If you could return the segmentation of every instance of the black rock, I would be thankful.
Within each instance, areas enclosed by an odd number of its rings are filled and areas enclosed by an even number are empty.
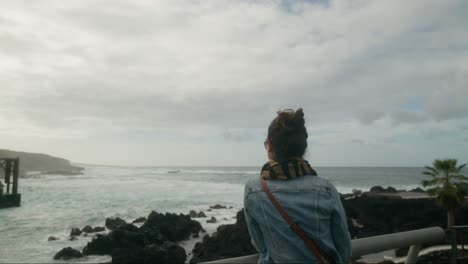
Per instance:
[[[140,217],[136,219],[131,223],[144,223],[146,221],[146,217]]]
[[[105,231],[105,228],[103,227],[98,227],[100,226],[94,227],[94,228],[88,225],[84,227],[83,227],[82,231],[85,233],[92,233],[101,232]]]
[[[202,211],[201,210],[198,214],[196,211],[192,210],[189,213],[190,218],[205,218],[207,217],[205,213]]]
[[[211,219],[207,220],[206,223],[216,223],[217,221],[218,220],[214,217],[211,217]]]
[[[436,205],[434,199],[402,199],[399,197],[372,196],[363,195],[348,199],[342,199],[342,203],[348,217],[354,219],[363,226],[357,228],[349,224],[349,229],[351,236],[360,238],[406,231],[436,226],[446,227],[446,210]],[[462,220],[463,214],[458,213],[456,222],[462,224]],[[465,209],[460,208],[459,210],[468,210],[466,206]]]
[[[53,236],[49,236],[48,239],[48,241],[55,241],[60,239],[58,238]]]
[[[144,263],[157,263],[168,264],[172,263],[177,264],[184,264],[187,257],[185,251],[182,247],[175,243],[166,241],[162,245],[158,245],[154,244],[146,246],[144,250],[145,259],[144,257]]]
[[[370,192],[385,192],[385,188],[384,188],[380,186],[374,186],[370,188]]]
[[[91,226],[87,225],[86,226],[82,228],[82,232],[88,233],[92,233],[93,232],[93,228]]]
[[[413,189],[409,190],[409,192],[413,192],[424,193],[426,192],[421,188],[420,187]]]
[[[118,227],[122,225],[126,225],[127,224],[123,219],[116,217],[118,218],[107,218],[105,222],[105,226],[110,230],[114,230],[118,228]]]
[[[93,232],[93,228],[92,227],[87,225],[88,226],[82,227],[84,228],[80,230],[84,232],[87,233],[92,233]]]
[[[156,263],[168,263],[183,264],[186,259],[186,254],[184,249],[180,246],[174,243],[166,241],[162,245],[154,244],[147,245],[143,247],[127,247],[119,248],[112,252],[112,264],[118,264],[145,263],[149,264]]]
[[[83,233],[82,232],[79,228],[72,228],[71,233],[70,231],[70,236],[79,236]]]
[[[197,216],[199,218],[206,218],[207,217],[206,214],[202,211],[200,211]]]
[[[219,205],[221,204],[217,204],[213,206],[210,206],[210,209],[227,209],[227,207],[225,206]]]
[[[241,256],[253,254],[257,253],[256,249],[251,244],[250,236],[246,224],[243,209],[237,213],[237,220],[235,224],[226,225],[222,225],[217,228],[217,232],[211,236],[206,235],[203,239],[203,241],[197,243],[192,251],[193,257],[190,263],[194,263]]]
[[[99,234],[94,238],[84,247],[83,252],[84,255],[107,255],[111,254],[113,250],[117,248],[117,243],[109,236],[111,235],[101,235]]]
[[[115,250],[114,250],[111,255],[112,259],[112,264],[129,264],[140,263],[144,263],[144,252],[143,248],[119,248]]]
[[[387,193],[396,193],[399,191],[393,187],[390,186],[386,188],[384,188],[380,186],[373,186],[370,190],[370,192]]]
[[[83,257],[83,254],[79,251],[70,247],[66,247],[68,248],[64,248],[57,253],[54,257],[55,260],[61,259],[66,260],[74,258],[79,258]]]
[[[158,213],[153,211],[147,218],[147,220],[144,225],[139,229],[143,231],[148,230],[153,231],[158,230],[160,234],[164,236],[167,240],[171,241],[176,242],[189,238],[191,234],[200,232],[202,228],[199,222],[193,220],[187,215],[180,214],[180,215],[168,213],[164,214]]]
[[[78,239],[76,236],[70,236],[68,240],[70,241],[74,241]]]
[[[198,215],[196,211],[192,210],[189,212],[189,217],[194,218],[196,218]]]
[[[104,227],[97,226],[93,228],[92,231],[94,233],[98,232],[102,232],[106,230],[105,229]]]

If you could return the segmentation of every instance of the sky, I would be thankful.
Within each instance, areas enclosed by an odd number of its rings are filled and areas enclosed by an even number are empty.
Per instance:
[[[156,1],[110,0],[40,0],[36,1],[2,0],[0,7],[0,148],[45,153],[69,159],[76,163],[107,164],[138,166],[261,166],[267,159],[263,144],[269,124],[278,110],[303,107],[309,136],[306,158],[314,166],[427,166],[436,158],[456,158],[462,163],[468,163],[468,19],[468,1],[412,0],[373,1],[359,0],[312,1],[300,0],[165,0]]]

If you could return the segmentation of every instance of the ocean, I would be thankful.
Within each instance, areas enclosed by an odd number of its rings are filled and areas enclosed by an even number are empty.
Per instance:
[[[22,195],[22,207],[0,209],[0,263],[54,263],[53,257],[61,248],[70,246],[81,250],[92,237],[81,237],[77,240],[69,241],[68,236],[72,227],[103,226],[107,217],[120,217],[128,221],[147,215],[152,211],[181,213],[188,214],[189,210],[204,211],[208,217],[215,216],[219,223],[207,224],[204,218],[198,219],[209,234],[214,232],[219,224],[235,223],[235,213],[242,208],[244,183],[250,178],[259,176],[260,167],[126,167],[85,165],[84,175],[69,176],[53,175],[31,175],[27,178],[21,178],[19,182],[19,190]],[[341,193],[349,193],[354,189],[367,190],[374,185],[389,186],[407,190],[418,187],[424,176],[420,173],[424,168],[408,167],[315,167],[319,175],[330,180]],[[91,256],[69,262],[95,262],[110,261],[110,256]],[[218,204],[233,208],[207,211],[208,207]],[[182,244],[189,252],[197,240],[192,240]],[[58,237],[57,241],[47,241],[49,236]],[[168,173],[173,170],[179,170],[179,173]]]

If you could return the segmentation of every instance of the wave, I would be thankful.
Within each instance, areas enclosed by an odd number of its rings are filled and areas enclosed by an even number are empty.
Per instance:
[[[245,171],[237,170],[223,170],[203,169],[197,170],[189,169],[180,169],[180,173],[202,174],[259,174],[259,171],[255,170],[249,170]]]

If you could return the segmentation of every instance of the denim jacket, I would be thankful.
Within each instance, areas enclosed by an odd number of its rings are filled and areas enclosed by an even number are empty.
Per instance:
[[[282,207],[295,223],[299,225],[323,252],[324,251],[338,263],[343,263],[349,260],[351,253],[351,243],[344,209],[341,203],[339,194],[334,186],[328,180],[315,176],[305,176],[290,180],[266,180],[267,184],[270,190]],[[318,263],[303,241],[289,226],[269,200],[262,188],[259,177],[249,179],[245,187],[244,205],[247,224],[253,244],[260,254],[258,263]]]

